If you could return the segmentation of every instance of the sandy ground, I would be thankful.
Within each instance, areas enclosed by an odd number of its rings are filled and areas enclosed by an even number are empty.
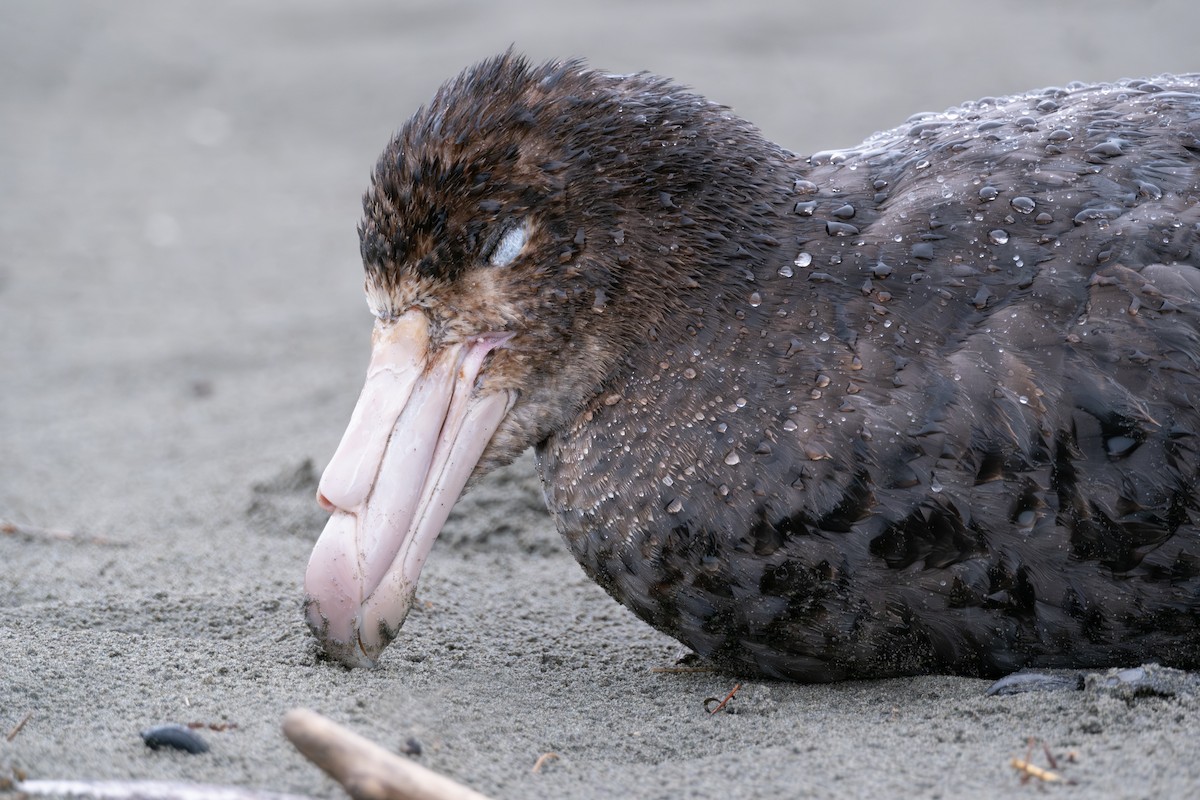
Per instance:
[[[980,96],[1055,84],[1198,69],[1196,2],[852,3],[572,3],[356,2],[89,3],[5,0],[0,7],[0,517],[25,531],[0,533],[0,776],[19,769],[32,778],[192,780],[338,797],[340,790],[294,752],[278,731],[285,710],[306,705],[397,751],[420,743],[419,762],[497,797],[1028,797],[1194,797],[1200,794],[1200,702],[1194,692],[1132,698],[1094,678],[1085,692],[988,699],[983,681],[938,677],[814,686],[745,681],[730,714],[706,715],[703,700],[733,688],[734,676],[652,672],[681,656],[683,647],[645,627],[588,582],[558,541],[527,459],[493,477],[460,504],[423,577],[420,608],[377,670],[351,672],[318,660],[299,611],[303,566],[324,518],[311,501],[315,477],[333,451],[361,385],[370,325],[361,296],[355,225],[367,173],[387,137],[444,78],[512,43],[536,58],[577,54],[614,71],[646,69],[671,75],[728,104],[795,151],[847,146],[910,115]],[[1008,761],[1024,755],[1029,736],[1077,759],[1061,769],[1077,786],[1023,786]],[[204,732],[212,751],[198,756],[146,749],[137,731],[168,720],[230,726]],[[552,750],[560,756],[534,775],[534,760]],[[26,714],[33,715],[10,743],[3,736]],[[65,541],[37,529],[75,532]]]

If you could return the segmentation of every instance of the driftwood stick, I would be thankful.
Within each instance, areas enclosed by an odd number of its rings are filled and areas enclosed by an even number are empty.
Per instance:
[[[201,784],[161,781],[90,781],[33,780],[16,783],[15,788],[18,795],[82,798],[86,800],[315,800],[309,796],[256,790],[236,786]]]
[[[311,710],[295,708],[283,718],[283,733],[301,753],[337,781],[356,800],[488,800],[484,796],[465,786],[392,753]]]

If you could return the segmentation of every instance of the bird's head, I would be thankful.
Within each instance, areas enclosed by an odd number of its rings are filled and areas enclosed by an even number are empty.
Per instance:
[[[744,164],[722,165],[722,141],[754,132],[723,109],[658,77],[605,75],[571,62],[532,67],[510,54],[477,65],[446,85],[402,129],[383,151],[365,196],[360,235],[368,304],[376,319],[367,380],[344,437],[320,482],[318,501],[333,514],[313,553],[305,582],[307,619],[329,655],[349,665],[370,665],[404,623],[424,561],[453,504],[471,479],[503,464],[579,416],[634,342],[647,336],[674,301],[664,287],[678,288],[714,239],[692,235],[689,208],[701,197],[714,170],[736,179]]]

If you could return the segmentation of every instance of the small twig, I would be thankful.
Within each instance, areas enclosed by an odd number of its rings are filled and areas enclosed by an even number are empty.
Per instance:
[[[20,732],[33,715],[33,711],[29,711],[21,718],[9,732],[6,737],[6,742],[12,742]]]
[[[1026,784],[1032,777],[1048,783],[1060,782],[1068,785],[1074,785],[1075,781],[1067,779],[1053,770],[1058,770],[1058,763],[1045,740],[1038,740],[1031,736],[1027,740],[1027,750],[1024,759],[1010,758],[1010,765],[1021,774],[1021,783]],[[1046,756],[1050,769],[1043,768],[1031,763],[1030,759],[1035,746],[1040,741]],[[1069,761],[1074,761],[1073,752],[1067,756]]]
[[[1029,763],[1032,756],[1033,750],[1035,744],[1035,740],[1032,736],[1027,738],[1027,750],[1024,759],[1024,763]],[[1028,772],[1022,773],[1021,781],[1023,785],[1029,782],[1031,776]]]
[[[539,756],[532,768],[532,773],[539,773],[542,768],[549,760],[560,758],[558,754],[554,752],[547,752]]]
[[[485,796],[459,783],[394,754],[322,716],[308,709],[294,709],[284,717],[283,733],[301,753],[337,781],[356,800],[488,800]]]
[[[1031,777],[1036,778],[1045,782],[1063,782],[1064,780],[1061,776],[1056,773],[1030,763],[1026,760],[1014,758],[1010,760],[1010,765],[1023,775],[1023,781]]]
[[[710,709],[709,704],[718,701],[715,697],[706,698],[704,702],[705,709],[711,716],[725,708],[726,704],[729,703],[740,689],[742,685],[740,683],[735,685],[725,697],[718,702],[716,706]]]
[[[1049,767],[1053,770],[1058,770],[1058,764],[1047,743],[1043,739],[1042,745]]]
[[[111,545],[118,546],[122,544],[103,537],[91,535],[72,531],[24,525],[5,520],[0,520],[0,534],[17,535],[30,539],[48,539],[54,541],[75,541],[100,545]]]
[[[238,724],[230,722],[214,723],[208,723],[196,721],[185,723],[185,727],[193,730],[200,729],[207,729],[216,732],[224,732],[238,728]]]
[[[83,798],[87,800],[314,800],[311,796],[290,794],[249,789],[245,787],[160,781],[73,781],[36,780],[16,783],[17,795]]]

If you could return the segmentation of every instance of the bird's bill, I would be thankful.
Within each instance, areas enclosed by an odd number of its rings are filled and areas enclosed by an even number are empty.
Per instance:
[[[305,580],[307,621],[329,656],[351,666],[371,666],[400,629],[412,604],[421,570],[433,543],[514,397],[510,392],[475,394],[475,384],[486,355],[509,337],[502,335],[486,335],[430,351],[427,321],[420,311],[411,311],[396,320],[377,322],[365,385],[340,444],[319,483],[318,502],[333,513],[311,555]]]

